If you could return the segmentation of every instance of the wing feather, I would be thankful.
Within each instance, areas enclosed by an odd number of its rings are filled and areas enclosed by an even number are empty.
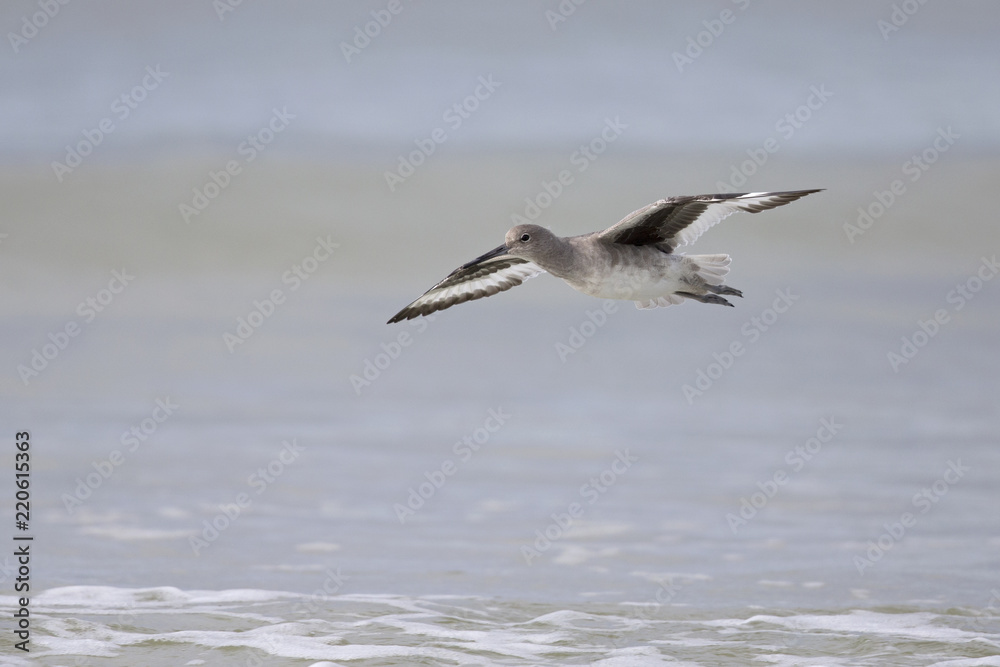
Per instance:
[[[454,305],[493,295],[519,285],[526,280],[545,271],[530,261],[506,254],[500,254],[484,260],[474,260],[458,268],[390,319],[388,323],[393,323],[425,315],[448,308]]]
[[[692,243],[707,230],[730,215],[739,211],[754,213],[774,208],[794,201],[806,195],[821,191],[815,190],[721,194],[673,197],[661,200],[631,213],[613,226],[600,233],[598,237],[610,242],[628,245],[656,245],[666,252],[672,252],[675,248]]]

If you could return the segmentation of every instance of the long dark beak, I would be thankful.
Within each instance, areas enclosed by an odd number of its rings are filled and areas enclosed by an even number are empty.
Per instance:
[[[509,248],[504,244],[502,244],[496,248],[465,264],[461,268],[463,269],[471,267],[496,257],[507,253]]]

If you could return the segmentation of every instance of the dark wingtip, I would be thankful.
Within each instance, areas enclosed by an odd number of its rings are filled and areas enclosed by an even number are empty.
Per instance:
[[[387,321],[387,324],[391,324],[399,322],[405,319],[406,308],[405,308],[399,312],[391,318],[391,319]]]

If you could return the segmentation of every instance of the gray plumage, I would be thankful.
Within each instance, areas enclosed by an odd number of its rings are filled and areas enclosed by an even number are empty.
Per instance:
[[[572,237],[558,237],[544,227],[530,224],[514,226],[507,233],[504,244],[461,266],[390,319],[389,324],[429,314],[466,301],[486,297],[511,288],[540,273],[547,272],[562,279],[576,290],[595,297],[631,300],[640,308],[651,308],[679,303],[686,299],[732,306],[723,296],[743,296],[739,290],[722,284],[731,259],[723,254],[686,256],[675,252],[676,248],[692,243],[710,227],[737,211],[755,213],[783,205],[820,190],[682,196],[663,199],[634,212],[606,230]]]

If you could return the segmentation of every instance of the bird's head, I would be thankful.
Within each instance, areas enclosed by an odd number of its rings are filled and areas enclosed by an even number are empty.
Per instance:
[[[545,228],[534,224],[522,224],[511,228],[507,233],[505,239],[508,254],[532,261],[545,257],[551,253],[559,243],[559,239],[552,232]]]

